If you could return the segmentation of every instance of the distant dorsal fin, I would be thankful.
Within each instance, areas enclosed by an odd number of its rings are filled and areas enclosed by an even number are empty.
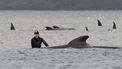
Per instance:
[[[116,25],[114,21],[113,24],[113,29],[116,29]]]
[[[85,27],[85,30],[88,31],[89,31],[88,27]]]
[[[98,24],[98,26],[102,26],[102,22],[101,24],[100,20],[97,20]]]
[[[53,25],[55,26],[51,26],[54,28],[60,28],[60,27]]]
[[[15,30],[15,28],[12,22],[11,25],[10,30]]]

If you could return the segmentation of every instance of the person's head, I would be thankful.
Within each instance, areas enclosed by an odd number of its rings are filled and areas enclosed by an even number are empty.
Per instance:
[[[39,31],[37,29],[34,33],[34,37],[37,38],[39,37]]]

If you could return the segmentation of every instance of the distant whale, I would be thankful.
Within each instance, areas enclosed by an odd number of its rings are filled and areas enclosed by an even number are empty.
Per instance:
[[[53,25],[55,26],[51,26],[54,28],[60,28],[60,27]]]
[[[47,29],[45,30],[52,30],[54,29],[48,26],[44,27]]]
[[[121,47],[113,47],[107,46],[109,47],[103,46],[91,46],[85,41],[90,37],[87,35],[83,35],[85,36],[81,36],[75,39],[74,39],[67,44],[65,45],[58,46],[48,47],[49,48],[55,49],[68,48],[104,48],[115,49],[119,49]]]
[[[53,27],[46,26],[46,28],[45,26],[46,30],[75,30],[75,28],[63,28],[56,26],[51,26]]]

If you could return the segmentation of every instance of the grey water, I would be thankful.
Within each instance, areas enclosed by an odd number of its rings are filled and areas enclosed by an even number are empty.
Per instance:
[[[121,35],[120,33],[122,29],[121,27],[122,25],[122,11],[21,11],[23,10],[17,11],[7,11],[1,10],[0,13],[0,42],[1,48],[29,48],[31,47],[30,43],[30,39],[34,36],[33,35],[34,30],[39,30],[40,32],[40,36],[44,37],[49,44],[50,46],[61,45],[68,43],[71,40],[79,36],[86,35],[90,35],[91,37],[89,38],[92,38],[88,40],[89,43],[99,45],[121,45],[121,42],[118,42],[119,40],[120,41],[119,37],[116,38],[111,31],[111,33],[107,31],[110,29],[111,30],[113,21],[117,24],[117,30],[118,35],[115,36]],[[69,28],[74,28],[77,30],[67,31],[45,31],[45,26],[52,26],[55,25],[62,27]],[[16,29],[15,31],[10,31],[10,23],[13,23]],[[98,28],[97,23],[97,19],[98,19],[102,22],[103,26]],[[88,27],[90,31],[88,32],[85,31],[85,27],[87,26]],[[115,38],[115,40],[119,43],[113,43],[113,38]],[[107,40],[111,39],[110,40],[110,41]],[[112,36],[109,36],[110,35]]]

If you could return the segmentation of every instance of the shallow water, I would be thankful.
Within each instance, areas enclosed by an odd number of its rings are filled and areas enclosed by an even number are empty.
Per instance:
[[[71,48],[65,49],[31,49],[30,41],[33,36],[34,29],[35,30],[39,30],[40,34],[40,36],[44,38],[48,43],[51,46],[61,45],[66,44],[73,39],[82,35],[89,35],[90,37],[87,41],[92,47],[92,45],[99,46],[115,46],[122,47],[122,27],[121,29],[122,23],[122,11],[0,11],[0,68],[3,69],[49,69],[47,68],[54,69],[104,69],[122,69],[122,54],[121,56],[122,50],[120,49],[96,49],[92,48],[84,49],[75,49]],[[67,27],[76,28],[76,30],[68,31],[69,30],[61,31],[45,31],[45,26],[53,26],[51,25],[55,25],[63,27]],[[14,31],[10,31],[10,25],[11,21],[15,26],[16,30]],[[115,21],[117,25],[117,30],[113,30],[112,27],[112,22]],[[102,27],[98,27],[97,24],[97,19],[100,19],[103,25]],[[89,32],[85,31],[85,26],[89,27]]]
[[[35,30],[39,30],[41,34],[40,34],[49,44],[51,46],[61,45],[66,44],[71,40],[82,35],[88,35],[91,37],[88,39],[88,43],[90,43],[91,45],[95,45],[114,46],[122,46],[122,39],[121,34],[122,27],[121,29],[122,23],[122,11],[0,11],[0,43],[1,47],[0,48],[30,48],[30,41],[33,36],[33,31]],[[55,25],[62,27],[76,28],[76,30],[68,31],[45,31],[45,26],[52,26]],[[16,31],[10,31],[10,24],[11,22],[15,25]],[[112,30],[112,22],[115,21],[117,25],[117,30]],[[98,19],[102,22],[103,26],[104,27],[98,27],[97,24],[97,19]],[[85,26],[87,26],[89,30],[89,32],[86,32],[85,30]]]
[[[0,50],[0,65],[1,69],[48,69],[46,68],[55,69],[75,69],[73,68],[80,69],[99,69],[97,68],[104,69],[121,69],[122,67],[122,63],[121,65],[122,59],[122,50],[114,49],[89,49],[75,49],[72,48],[68,49],[14,49],[4,50]]]

